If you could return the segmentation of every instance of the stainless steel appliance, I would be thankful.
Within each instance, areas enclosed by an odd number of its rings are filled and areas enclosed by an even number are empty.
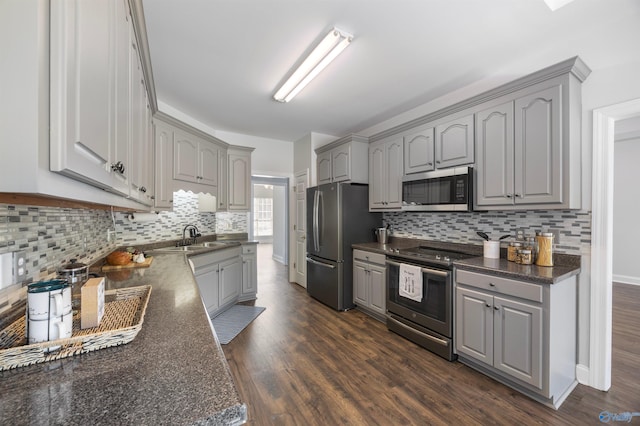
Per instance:
[[[370,213],[368,209],[368,186],[348,183],[332,183],[309,188],[307,194],[307,291],[309,295],[337,310],[346,310],[353,307],[352,271],[352,243],[374,242],[374,228],[381,227],[382,219],[381,213]]]
[[[473,207],[473,167],[458,167],[408,175],[403,178],[403,210],[412,211],[471,211]]]
[[[455,359],[453,339],[453,277],[452,264],[454,260],[470,257],[470,255],[461,253],[424,247],[414,247],[397,252],[405,257],[387,255],[387,328],[392,331],[451,361]],[[422,300],[418,302],[400,295],[400,266],[403,263],[420,267],[422,275]]]

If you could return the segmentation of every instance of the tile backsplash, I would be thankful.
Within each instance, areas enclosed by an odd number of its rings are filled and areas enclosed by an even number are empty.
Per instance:
[[[448,242],[475,244],[481,244],[482,240],[477,236],[476,231],[484,231],[494,239],[506,234],[516,235],[518,230],[523,230],[525,234],[534,235],[536,231],[558,230],[560,237],[554,248],[558,253],[579,255],[589,250],[591,242],[591,213],[587,211],[563,210],[553,210],[547,211],[535,210],[533,211],[478,212],[391,212],[383,214],[383,223],[390,226],[392,236],[437,240]]]
[[[58,268],[74,259],[89,264],[101,258],[118,247],[182,238],[182,231],[186,224],[195,224],[203,235],[230,232],[248,232],[249,212],[202,213],[198,211],[198,196],[190,192],[179,191],[174,194],[174,209],[156,214],[133,215],[133,220],[130,213],[91,209],[47,207],[24,205],[0,204],[0,254],[8,252],[25,251],[27,259],[27,276],[22,285],[15,285],[0,289],[0,314],[14,303],[26,297],[26,284],[55,277]]]

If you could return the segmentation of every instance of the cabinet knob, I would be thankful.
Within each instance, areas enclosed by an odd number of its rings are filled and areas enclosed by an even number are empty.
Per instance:
[[[489,308],[492,306],[490,304],[486,304],[486,307]]]
[[[499,309],[499,307],[495,306],[494,305],[494,310],[498,311]]]
[[[506,198],[512,198],[512,194],[506,194]]]
[[[120,161],[117,162],[111,165],[111,170],[118,173],[122,174],[125,172],[125,168],[124,164]]]
[[[147,190],[146,187],[143,186],[139,188],[139,191],[143,193],[146,193]]]
[[[441,161],[440,160],[436,160],[436,164],[441,164]]]
[[[432,166],[433,164],[433,162],[428,162],[427,164],[428,166]]]
[[[522,198],[522,195],[518,193],[516,193],[515,196],[516,197]]]
[[[494,287],[495,287],[495,284],[491,282],[490,281],[489,286]]]

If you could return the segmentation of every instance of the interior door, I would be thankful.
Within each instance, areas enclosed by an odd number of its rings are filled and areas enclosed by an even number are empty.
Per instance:
[[[306,222],[306,190],[309,184],[308,179],[308,170],[305,170],[295,175],[294,193],[295,197],[295,222],[293,226],[295,237],[294,281],[301,286],[306,288],[306,235],[307,231]]]

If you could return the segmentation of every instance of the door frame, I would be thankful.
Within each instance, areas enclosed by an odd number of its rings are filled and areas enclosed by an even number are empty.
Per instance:
[[[612,303],[613,201],[615,121],[640,115],[640,98],[593,110],[592,204],[591,265],[590,296],[589,365],[588,372],[584,372],[589,385],[597,389],[607,391],[611,385],[612,319]]]
[[[284,262],[288,263],[289,259],[289,181],[289,177],[278,177],[255,175],[251,175],[251,204],[249,224],[249,234],[251,238],[253,238],[254,232],[253,226],[254,220],[253,202],[254,196],[254,184],[263,184],[284,187],[284,193],[285,197],[284,201],[283,210],[285,217],[283,244],[284,246],[284,257],[283,255]]]

